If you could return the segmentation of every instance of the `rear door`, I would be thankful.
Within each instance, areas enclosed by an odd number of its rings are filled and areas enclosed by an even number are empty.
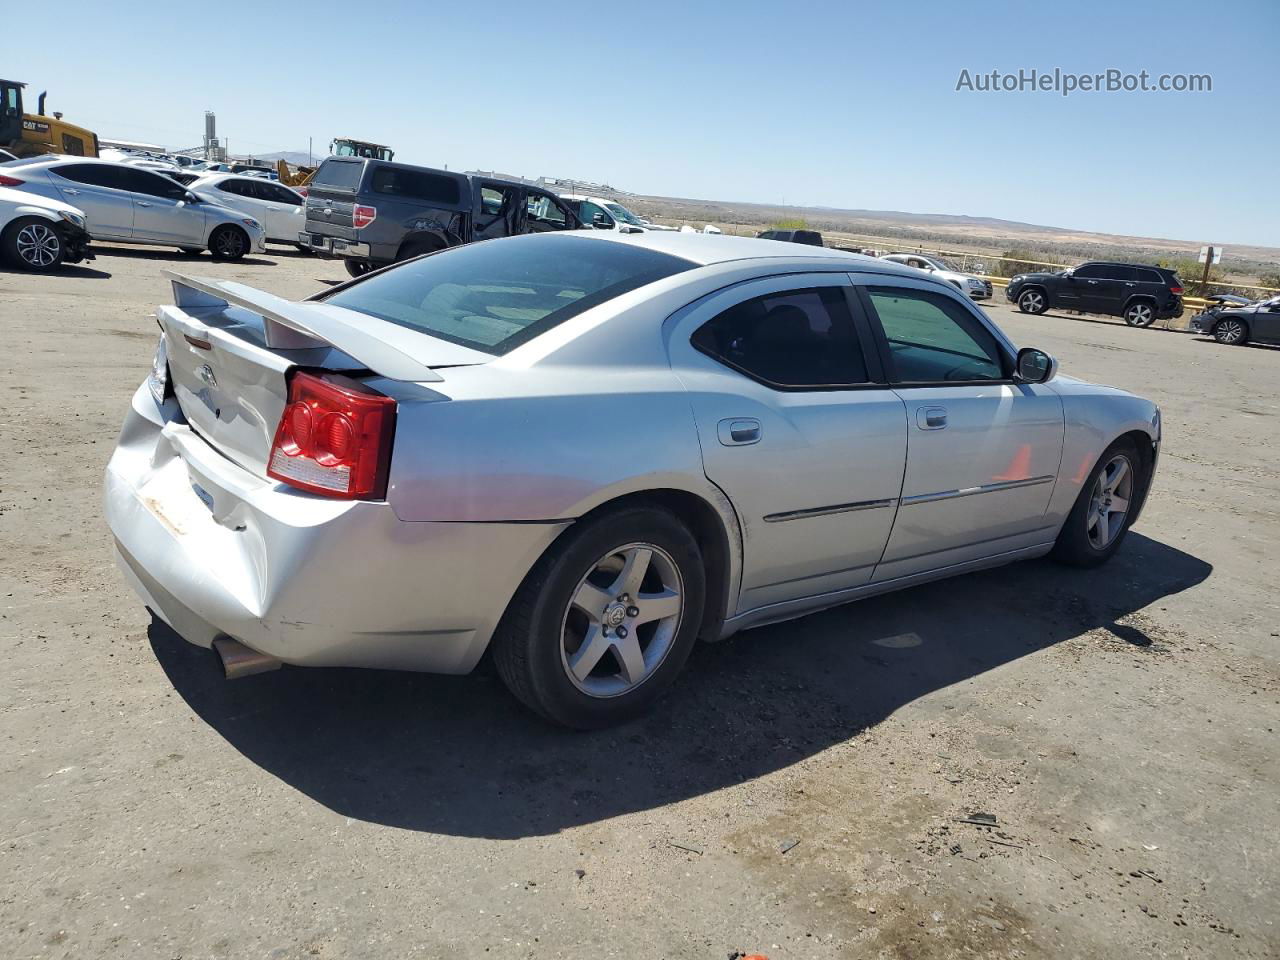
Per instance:
[[[1084,310],[1109,315],[1119,315],[1128,296],[1136,287],[1137,272],[1133,267],[1117,264],[1100,264],[1098,268],[1098,276],[1086,284]]]
[[[90,234],[95,238],[112,239],[129,239],[133,236],[134,208],[129,168],[105,163],[72,163],[50,167],[50,176],[63,200],[85,211]]]
[[[515,185],[495,181],[475,180],[476,209],[473,215],[474,239],[479,240],[513,235],[517,231],[519,222],[517,206],[520,200],[520,192]]]
[[[521,232],[526,233],[550,232],[577,228],[580,224],[578,217],[558,198],[546,192],[530,188],[526,190],[525,217]]]
[[[259,179],[251,183],[252,190],[263,214],[263,224],[270,239],[296,243],[298,234],[304,227],[305,219],[303,208],[303,199],[288,188],[268,180]]]
[[[1061,461],[1065,420],[1060,397],[1049,386],[1014,383],[1011,379],[1013,356],[974,307],[928,282],[858,274],[855,278],[879,343],[889,381],[906,406],[907,459],[897,519],[874,580],[890,580],[1041,543],[1054,537],[1043,521]]]
[[[743,524],[744,552],[739,612],[866,584],[890,534],[903,475],[907,428],[902,400],[881,381],[874,347],[856,310],[847,274],[818,273],[766,278],[734,286],[697,302],[672,317],[671,354],[673,367],[689,391],[707,477],[726,493]]]
[[[135,240],[192,245],[204,245],[204,213],[199,205],[191,205],[186,202],[187,188],[165,176],[140,169],[129,170],[128,177],[133,194],[135,209],[133,235]]]

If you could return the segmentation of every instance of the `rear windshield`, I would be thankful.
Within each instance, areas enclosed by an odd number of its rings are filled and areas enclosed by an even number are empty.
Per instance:
[[[321,164],[313,180],[314,184],[354,190],[358,186],[364,166],[363,161],[347,161],[327,159]]]
[[[458,179],[449,176],[393,167],[376,167],[373,174],[371,184],[373,192],[453,206],[459,205],[460,193]]]
[[[331,303],[495,355],[504,354],[587,309],[655,281],[695,267],[690,261],[628,244],[590,238],[543,235],[478,242],[421,258],[364,279],[323,299]]]

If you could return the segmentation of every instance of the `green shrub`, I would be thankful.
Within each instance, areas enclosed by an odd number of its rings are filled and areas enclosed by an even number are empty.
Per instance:
[[[770,224],[768,229],[787,229],[794,230],[809,229],[809,223],[803,218],[780,219]]]

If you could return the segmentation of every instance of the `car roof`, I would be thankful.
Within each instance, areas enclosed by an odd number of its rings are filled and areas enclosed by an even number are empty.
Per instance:
[[[753,259],[775,259],[822,261],[823,265],[835,263],[852,271],[871,270],[919,279],[919,272],[906,266],[855,253],[824,247],[802,245],[791,242],[717,234],[672,231],[625,234],[612,231],[599,231],[586,238],[594,242],[630,244],[681,258],[703,266],[734,261]],[[581,231],[567,231],[557,234],[543,234],[543,236],[584,236]]]

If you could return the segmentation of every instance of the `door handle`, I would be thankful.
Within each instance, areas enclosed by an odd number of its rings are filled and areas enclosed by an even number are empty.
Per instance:
[[[70,195],[79,195],[80,191],[75,189],[68,188],[61,191],[64,193]]]
[[[760,441],[762,434],[762,427],[760,421],[754,418],[730,418],[719,421],[717,433],[720,443],[727,446],[738,445],[750,445]]]
[[[947,423],[947,412],[945,408],[939,407],[922,407],[917,409],[917,426],[923,430],[934,430],[946,428]]]
[[[151,203],[143,201],[136,201],[137,205],[141,207],[151,207],[152,205]]]
[[[1090,285],[1096,285],[1098,281],[1094,280],[1087,280],[1086,282]]]

